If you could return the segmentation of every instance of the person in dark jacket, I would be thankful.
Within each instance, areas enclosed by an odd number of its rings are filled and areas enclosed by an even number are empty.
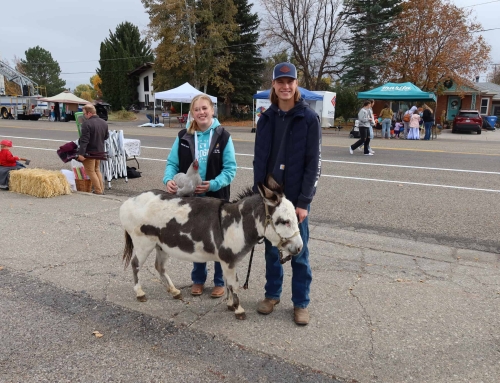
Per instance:
[[[203,183],[195,188],[195,195],[213,197],[228,201],[230,196],[230,184],[234,179],[237,168],[233,143],[229,132],[225,130],[214,116],[214,106],[209,96],[202,94],[193,98],[190,110],[193,120],[189,122],[187,128],[180,131],[169,154],[163,179],[167,192],[173,194],[177,193],[177,186],[173,178],[179,172],[186,173],[194,159],[198,159],[199,167],[198,171]],[[191,275],[193,283],[191,290],[192,296],[198,296],[202,294],[207,276],[207,268],[206,263],[195,263]],[[224,296],[224,285],[223,274],[220,262],[215,262],[214,271],[214,287],[211,294],[212,299]]]
[[[275,179],[283,186],[286,197],[294,204],[298,218],[300,234],[304,244],[301,252],[291,260],[292,274],[292,300],[294,307],[294,322],[300,325],[307,325],[309,321],[308,305],[310,300],[309,296],[312,274],[309,262],[308,240],[309,236],[308,217],[312,200],[314,196],[321,169],[321,128],[318,116],[301,97],[297,80],[297,70],[293,64],[285,62],[276,65],[273,71],[272,89],[270,95],[271,105],[259,118],[257,125],[254,154],[254,190],[256,190],[258,182],[264,182],[268,174],[272,174]],[[274,310],[274,306],[280,302],[284,273],[280,260],[278,249],[265,239],[266,278],[265,291],[265,299],[258,304],[257,311],[262,314],[269,314]]]
[[[431,136],[431,130],[432,126],[434,123],[434,118],[433,111],[428,105],[424,104],[423,107],[423,114],[422,118],[424,123],[425,133],[424,140],[430,140]]]
[[[83,163],[86,173],[89,177],[93,186],[95,194],[103,194],[104,190],[103,176],[100,171],[100,160],[94,156],[105,153],[104,142],[109,137],[108,124],[97,116],[95,107],[91,104],[86,104],[82,109],[85,120],[81,126],[81,136],[79,140],[79,148],[77,160]]]

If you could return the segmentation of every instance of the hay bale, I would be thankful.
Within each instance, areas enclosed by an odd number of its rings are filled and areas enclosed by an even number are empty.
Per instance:
[[[42,198],[47,198],[62,195],[71,194],[71,188],[65,176],[59,171],[53,171],[35,168],[33,169],[25,169],[15,170],[10,172],[9,189],[10,191]]]

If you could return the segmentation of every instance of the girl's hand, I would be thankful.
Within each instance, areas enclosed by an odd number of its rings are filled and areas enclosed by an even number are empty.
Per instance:
[[[174,180],[169,180],[166,185],[166,191],[170,194],[174,194],[176,193],[178,188]]]
[[[195,192],[193,193],[198,194],[203,194],[207,192],[208,192],[210,186],[210,182],[208,181],[202,181],[202,184],[196,187]]]

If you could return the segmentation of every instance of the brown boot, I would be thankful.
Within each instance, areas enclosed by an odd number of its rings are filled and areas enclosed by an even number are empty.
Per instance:
[[[193,284],[191,290],[191,295],[194,296],[198,296],[202,295],[204,287],[204,285],[200,284]]]
[[[308,324],[310,319],[308,309],[306,308],[302,308],[294,307],[294,322],[299,325],[306,325]]]
[[[279,304],[280,300],[278,300],[266,298],[265,299],[259,302],[257,309],[258,313],[266,315],[269,314],[273,311],[275,305]]]
[[[215,286],[212,291],[211,296],[211,298],[219,298],[225,295],[225,290],[224,286]]]

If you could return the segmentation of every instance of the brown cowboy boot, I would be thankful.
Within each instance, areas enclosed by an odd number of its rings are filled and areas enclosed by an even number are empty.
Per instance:
[[[257,311],[261,314],[265,315],[270,314],[273,310],[275,305],[279,304],[280,300],[278,300],[266,298],[264,300],[260,301],[257,307]]]
[[[309,322],[310,318],[309,313],[307,308],[302,308],[294,307],[294,322],[299,325],[307,325]]]

